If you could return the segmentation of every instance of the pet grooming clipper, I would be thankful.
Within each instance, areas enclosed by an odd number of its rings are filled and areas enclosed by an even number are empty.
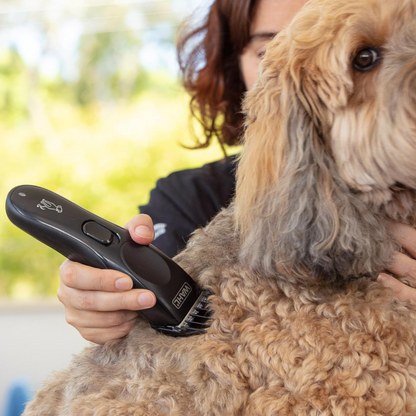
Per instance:
[[[11,222],[24,231],[62,254],[69,259],[92,267],[119,270],[132,278],[134,288],[150,289],[158,299],[154,307],[138,312],[148,320],[154,329],[167,335],[178,337],[202,334],[210,325],[210,312],[207,306],[208,291],[200,289],[185,271],[171,259],[152,245],[145,246],[134,243],[127,230],[97,216],[57,194],[37,186],[24,185],[16,187],[9,192],[6,203],[6,211]]]

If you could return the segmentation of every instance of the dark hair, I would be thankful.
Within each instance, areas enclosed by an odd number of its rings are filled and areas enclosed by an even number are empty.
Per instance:
[[[243,116],[241,112],[241,102],[246,89],[241,74],[239,64],[239,56],[250,39],[250,25],[253,15],[256,0],[214,0],[204,21],[198,27],[192,27],[191,19],[185,22],[180,31],[177,44],[178,60],[184,86],[191,96],[190,107],[192,116],[196,118],[202,126],[205,138],[196,144],[195,149],[209,146],[212,138],[216,136],[225,153],[224,145],[238,145],[243,126]]]

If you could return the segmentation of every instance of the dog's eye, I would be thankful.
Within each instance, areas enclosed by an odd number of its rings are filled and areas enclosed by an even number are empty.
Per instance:
[[[356,70],[361,71],[368,71],[375,67],[378,62],[380,57],[378,52],[375,50],[370,48],[366,48],[359,51],[356,55],[353,61],[353,65]]]

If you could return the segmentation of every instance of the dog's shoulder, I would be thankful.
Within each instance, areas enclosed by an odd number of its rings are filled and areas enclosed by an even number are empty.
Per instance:
[[[196,230],[192,235],[185,249],[174,258],[182,268],[188,272],[192,278],[205,287],[215,286],[223,274],[222,271],[234,267],[238,262],[238,256],[240,245],[239,238],[235,228],[233,204],[219,212],[206,227]]]

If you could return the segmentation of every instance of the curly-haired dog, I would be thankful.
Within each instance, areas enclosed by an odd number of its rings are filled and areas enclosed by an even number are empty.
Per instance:
[[[212,290],[213,324],[205,335],[176,340],[154,332],[146,323],[140,321],[127,338],[90,348],[76,358],[69,368],[55,375],[27,408],[24,416],[45,415],[182,415],[327,415],[416,415],[416,313],[371,279],[391,262],[396,248],[388,231],[387,218],[413,224],[416,207],[416,0],[311,0],[288,28],[273,40],[265,56],[257,85],[249,92],[245,104],[247,119],[244,150],[238,165],[236,200],[204,229],[196,232],[185,251],[175,259],[203,286]]]

